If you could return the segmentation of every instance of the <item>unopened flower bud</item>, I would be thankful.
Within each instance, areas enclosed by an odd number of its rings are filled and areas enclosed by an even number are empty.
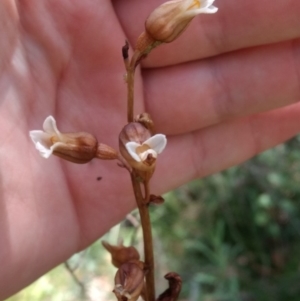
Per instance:
[[[173,272],[168,272],[170,273],[166,274],[164,278],[168,280],[169,284],[169,288],[167,289],[160,295],[159,296],[156,301],[175,301],[177,300],[181,290],[182,282],[181,278],[177,273]]]
[[[139,261],[140,257],[139,253],[138,252],[133,246],[127,247],[126,247],[122,244],[115,246],[111,245],[105,241],[102,241],[102,244],[105,248],[111,255],[112,259],[112,264],[116,267],[118,268],[123,264],[127,262],[135,261]]]
[[[43,130],[38,130],[30,131],[30,136],[41,156],[48,159],[52,154],[72,162],[81,164],[89,162],[94,158],[107,159],[116,159],[118,156],[117,152],[111,148],[103,144],[99,144],[96,138],[92,135],[86,132],[66,133],[61,133],[57,128],[55,119],[51,116],[48,116],[43,123]]]
[[[149,113],[141,113],[135,117],[134,122],[137,122],[142,124],[145,128],[149,130],[152,135],[154,132],[154,124]]]
[[[141,124],[137,122],[133,122],[126,125],[122,130],[119,136],[119,143],[120,151],[123,157],[124,157],[131,167],[139,171],[143,171],[148,172],[154,170],[156,161],[157,155],[163,151],[167,143],[166,136],[162,134],[157,134],[152,137],[150,131]]]
[[[115,283],[114,292],[119,301],[127,300],[130,301],[134,301],[138,299],[142,291],[144,284],[144,277],[145,273],[143,264],[140,260],[139,262],[131,262],[122,264],[118,270],[115,276]]]
[[[212,5],[215,0],[173,0],[162,4],[152,12],[146,21],[145,26],[147,34],[154,40],[166,43],[172,42],[174,40],[185,30],[187,26],[193,18],[197,15],[201,13],[215,13],[218,9]]]

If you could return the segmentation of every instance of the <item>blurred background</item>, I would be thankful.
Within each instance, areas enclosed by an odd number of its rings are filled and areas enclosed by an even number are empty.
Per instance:
[[[183,284],[180,300],[197,301],[300,301],[300,295],[300,135],[286,143],[264,153],[243,164],[212,176],[192,182],[166,195],[164,205],[151,207],[151,213],[153,224],[157,271],[157,290],[159,294],[168,286],[163,277],[168,271],[176,271],[182,276]],[[75,255],[66,263],[61,265],[42,277],[33,284],[8,300],[13,301],[71,301],[76,300],[105,301],[116,300],[112,292],[115,269],[110,265],[110,256],[103,248],[99,240],[85,251]],[[123,237],[125,245],[133,244],[141,251],[141,232],[137,212],[133,212],[119,225],[110,230],[103,239],[114,245]]]

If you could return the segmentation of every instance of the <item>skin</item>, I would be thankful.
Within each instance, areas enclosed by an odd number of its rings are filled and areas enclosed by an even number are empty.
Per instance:
[[[0,300],[5,299],[72,255],[91,244],[135,207],[128,174],[113,162],[95,160],[85,165],[76,165],[51,156],[47,161],[39,156],[27,134],[30,130],[41,129],[43,120],[50,115],[54,116],[61,132],[88,131],[101,141],[117,149],[119,132],[126,122],[126,86],[123,80],[124,68],[121,56],[121,50],[126,36],[132,46],[142,30],[145,17],[163,1],[53,0],[0,0],[0,129],[0,185],[1,189],[0,208]],[[156,48],[136,74],[135,114],[147,111],[152,115],[158,132],[168,134],[168,147],[158,158],[156,173],[151,183],[153,193],[161,194],[195,178],[203,177],[237,164],[296,135],[300,130],[300,13],[300,0],[249,1],[223,0],[215,4],[220,9],[216,14],[197,16],[180,38],[173,43]]]

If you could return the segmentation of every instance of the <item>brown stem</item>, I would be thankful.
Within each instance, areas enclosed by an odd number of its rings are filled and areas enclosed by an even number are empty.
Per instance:
[[[145,181],[144,184],[145,195],[144,200],[145,204],[149,204],[150,196],[149,180],[147,181]]]
[[[155,301],[155,293],[154,270],[154,260],[153,249],[152,234],[150,218],[149,214],[148,207],[143,196],[140,184],[134,171],[131,174],[131,178],[135,196],[137,204],[139,211],[143,233],[144,249],[145,265],[148,270],[146,276],[146,297],[147,301]]]
[[[126,63],[125,64],[127,72],[126,83],[127,81],[127,106],[128,122],[133,122],[134,118],[133,119],[134,107],[134,82],[135,70],[137,66],[140,62],[144,55],[137,50],[136,49],[131,59],[130,64]]]
[[[127,93],[127,115],[128,123],[133,122],[134,101],[134,78],[135,68],[131,66],[127,68],[127,88],[128,86]]]
[[[148,183],[145,184],[145,199],[143,196],[140,183],[137,175],[134,170],[131,173],[131,179],[136,201],[139,211],[141,222],[143,234],[144,248],[145,266],[147,270],[146,277],[146,294],[145,292],[146,301],[155,301],[155,294],[154,271],[154,260],[153,249],[152,234],[150,218],[148,209],[149,191]],[[128,123],[133,122],[134,110],[134,84],[135,68],[143,58],[144,54],[137,50],[134,53],[132,57],[129,66],[127,59],[128,49],[126,44],[123,52],[123,56],[127,73],[127,79],[126,77],[127,87],[127,115]]]

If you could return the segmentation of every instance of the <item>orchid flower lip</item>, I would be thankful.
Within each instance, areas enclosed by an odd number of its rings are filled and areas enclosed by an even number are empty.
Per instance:
[[[139,143],[132,141],[129,142],[125,144],[127,145],[125,145],[128,152],[133,159],[138,162],[141,162],[141,158],[139,156],[136,152],[137,147],[142,146]]]
[[[144,161],[149,157],[147,156],[151,154],[153,158],[157,158],[157,153],[156,151],[152,149],[148,149],[148,150],[140,154],[140,157],[142,161]]]

